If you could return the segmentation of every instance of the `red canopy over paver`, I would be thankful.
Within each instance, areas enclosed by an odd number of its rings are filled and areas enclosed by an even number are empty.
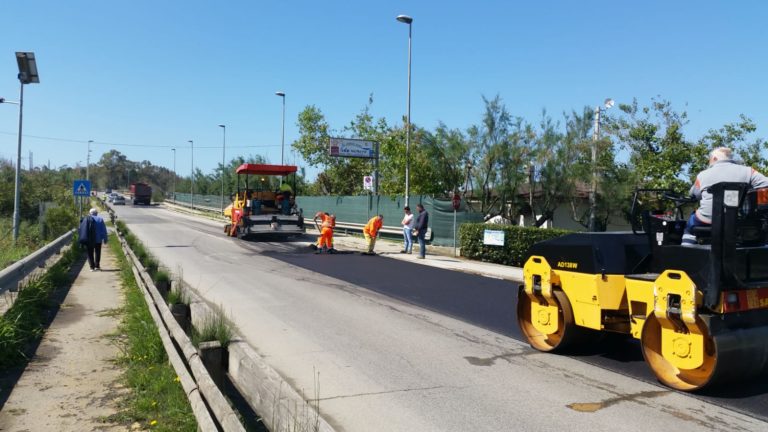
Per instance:
[[[297,172],[297,167],[290,165],[280,165],[258,164],[252,164],[244,163],[235,170],[237,174],[266,175],[285,176]]]

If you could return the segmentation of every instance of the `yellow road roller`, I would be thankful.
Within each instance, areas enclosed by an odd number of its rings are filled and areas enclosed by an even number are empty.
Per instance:
[[[567,352],[569,348],[579,347],[606,332],[624,333],[639,339],[644,359],[660,382],[675,389],[691,391],[750,378],[768,372],[768,194],[768,189],[750,189],[744,183],[720,183],[710,188],[713,198],[713,222],[711,226],[693,228],[699,244],[682,246],[681,239],[686,223],[682,210],[687,199],[662,190],[636,191],[632,208],[638,222],[631,232],[577,233],[534,244],[524,267],[524,284],[519,287],[517,316],[520,328],[533,348],[546,352]],[[674,211],[638,210],[641,193],[651,191],[674,203]]]

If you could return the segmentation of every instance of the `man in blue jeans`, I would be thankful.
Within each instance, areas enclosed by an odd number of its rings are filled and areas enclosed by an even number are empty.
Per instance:
[[[412,253],[412,249],[413,243],[412,234],[416,221],[415,215],[411,211],[410,206],[404,206],[404,217],[401,223],[403,228],[404,246],[403,250],[401,250],[401,253]]]
[[[417,207],[418,214],[415,226],[416,234],[418,240],[419,246],[419,254],[418,259],[424,259],[426,254],[426,246],[425,237],[427,232],[429,220],[429,216],[427,212],[422,204],[418,204]]]

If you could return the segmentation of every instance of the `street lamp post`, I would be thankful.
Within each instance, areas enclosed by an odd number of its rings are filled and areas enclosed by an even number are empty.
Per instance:
[[[223,132],[222,160],[221,183],[221,210],[223,215],[224,209],[224,182],[225,160],[226,134],[226,125],[222,124],[217,125],[222,128]]]
[[[597,207],[597,203],[596,199],[597,191],[598,174],[597,169],[597,150],[600,132],[600,126],[602,107],[598,105],[595,109],[594,116],[594,129],[591,150],[592,178],[589,198],[590,202],[589,227],[589,231],[595,232],[597,228],[596,217]],[[609,98],[604,101],[604,109],[609,109],[614,105],[614,101]]]
[[[89,173],[90,161],[90,157],[91,151],[90,146],[92,142],[93,144],[93,140],[88,140],[87,156],[86,175],[86,181],[90,181]]]
[[[188,140],[191,146],[191,186],[190,190],[191,196],[191,206],[194,207],[194,149],[193,140]]]
[[[172,184],[173,184],[172,194],[172,198],[175,204],[176,199],[175,195],[176,183],[176,148],[172,148],[173,154],[173,180]]]
[[[407,107],[406,136],[406,154],[405,177],[405,205],[408,206],[409,204],[410,186],[409,182],[410,164],[410,140],[411,118],[411,57],[412,35],[412,26],[413,18],[406,15],[399,15],[395,18],[400,22],[407,24],[409,29],[408,42],[408,84]]]
[[[284,147],[285,125],[285,92],[279,91],[274,94],[282,98],[282,128],[281,151],[281,165],[284,165]]]
[[[39,77],[34,53],[30,52],[15,52],[19,71],[18,78],[20,82],[19,115],[17,158],[15,170],[15,187],[14,202],[13,225],[13,235],[14,245],[17,240],[19,235],[20,213],[20,177],[21,159],[22,137],[23,113],[23,102],[24,84],[39,83]]]

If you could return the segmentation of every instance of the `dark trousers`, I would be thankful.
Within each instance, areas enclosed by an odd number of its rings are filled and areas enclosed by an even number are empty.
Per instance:
[[[697,240],[696,236],[692,232],[693,228],[697,226],[708,226],[710,225],[697,218],[695,212],[693,212],[690,217],[686,226],[684,232],[682,239],[682,245],[689,244],[697,244]]]
[[[91,269],[100,268],[100,263],[102,243],[98,243],[94,245],[87,244],[87,255],[89,264]]]

